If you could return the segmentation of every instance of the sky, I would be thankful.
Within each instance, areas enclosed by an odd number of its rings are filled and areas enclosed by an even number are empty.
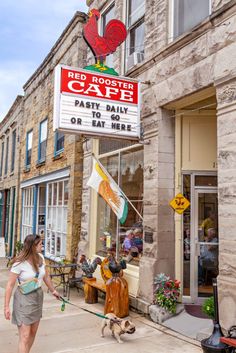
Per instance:
[[[77,11],[87,12],[86,0],[19,0],[2,0],[0,3],[0,121],[4,118],[18,94],[23,94],[23,86],[34,72],[46,56],[64,29]]]

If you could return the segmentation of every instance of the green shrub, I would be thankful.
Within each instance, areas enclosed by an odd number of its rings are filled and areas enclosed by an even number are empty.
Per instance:
[[[22,243],[19,241],[17,241],[15,245],[16,256],[17,255],[21,252],[21,251],[23,248],[23,243]]]
[[[209,318],[214,319],[215,319],[214,301],[214,297],[212,296],[208,298],[204,301],[204,302],[202,306],[202,310],[204,314],[205,313]]]

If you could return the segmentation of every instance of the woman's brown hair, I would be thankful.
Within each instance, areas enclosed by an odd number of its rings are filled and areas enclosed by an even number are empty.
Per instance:
[[[20,263],[26,261],[30,258],[33,267],[36,272],[39,272],[39,266],[41,266],[43,261],[42,260],[41,256],[37,253],[36,248],[40,241],[41,241],[41,237],[38,235],[31,234],[25,237],[23,248],[19,255],[14,258],[13,263],[20,262]]]

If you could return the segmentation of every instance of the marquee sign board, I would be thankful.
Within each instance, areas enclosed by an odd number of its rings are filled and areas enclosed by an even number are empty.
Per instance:
[[[140,135],[140,82],[128,78],[102,74],[86,70],[66,66],[62,65],[58,65],[55,70],[54,107],[54,130],[58,130],[66,132],[82,134],[89,136],[99,136],[130,139],[139,139]]]

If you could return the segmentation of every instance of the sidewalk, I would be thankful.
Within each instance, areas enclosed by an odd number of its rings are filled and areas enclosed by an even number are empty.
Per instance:
[[[109,330],[105,331],[105,338],[100,338],[100,332],[101,318],[71,306],[67,305],[64,312],[60,312],[60,303],[49,294],[45,292],[43,318],[41,321],[39,331],[37,335],[36,340],[31,352],[34,353],[93,353],[97,352],[110,353],[112,348],[112,353],[120,353],[121,349],[126,353],[166,353],[170,352],[179,353],[198,353],[202,352],[199,342],[181,335],[165,327],[158,325],[136,313],[130,312],[131,317],[136,326],[136,332],[131,335],[122,335],[123,345],[118,344],[111,335]],[[7,278],[7,270],[0,269],[0,274],[0,332],[1,352],[6,353],[16,353],[17,342],[18,338],[17,333],[17,328],[3,318],[3,303],[4,289]],[[80,290],[79,296],[76,289],[71,291],[71,302],[98,313],[103,313],[103,302],[97,304],[89,305],[84,303],[83,292]]]

